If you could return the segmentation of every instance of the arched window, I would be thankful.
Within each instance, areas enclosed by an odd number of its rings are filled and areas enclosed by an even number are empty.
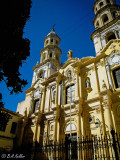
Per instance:
[[[51,131],[55,130],[54,129],[54,125],[51,125]]]
[[[53,43],[53,39],[51,39],[51,43]]]
[[[72,130],[76,130],[76,128],[74,124],[71,124],[71,128]],[[70,124],[68,124],[66,128],[66,131],[70,131]]]
[[[102,16],[103,23],[106,23],[108,21],[108,17],[106,13],[105,15]]]
[[[114,33],[113,32],[109,32],[111,33],[107,34],[106,38],[107,36],[107,42],[113,39],[116,39],[116,37]]]
[[[116,68],[118,69],[113,70],[113,75],[115,83],[115,87],[118,88],[120,88],[120,68]]]
[[[35,100],[34,104],[33,113],[36,113],[38,111],[39,107],[39,99]]]
[[[103,5],[103,2],[100,2],[99,7],[100,5],[100,9]]]
[[[40,71],[39,76],[39,78],[44,78],[44,72],[42,71]]]
[[[72,101],[73,103],[73,101],[75,98],[75,85],[74,84],[72,85],[67,87],[66,90],[66,104],[70,104]]]
[[[52,58],[52,51],[50,54],[50,58]]]

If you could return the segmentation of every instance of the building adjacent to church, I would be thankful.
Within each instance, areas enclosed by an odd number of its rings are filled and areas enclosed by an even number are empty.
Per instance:
[[[26,95],[25,100],[18,104],[17,111],[24,116],[21,132],[18,145],[31,143],[34,145],[36,141],[40,144],[54,142],[62,140],[64,141],[66,136],[70,136],[70,129],[76,141],[84,136],[93,136],[103,134],[109,134],[112,128],[113,129],[120,134],[120,6],[116,5],[115,0],[96,0],[93,8],[95,15],[93,22],[96,30],[90,35],[95,47],[96,57],[73,58],[75,53],[70,50],[68,52],[68,58],[64,66],[60,64],[60,60],[62,52],[60,48],[59,49],[60,39],[54,29],[44,38],[44,47],[41,51],[40,56],[40,63],[38,62],[33,68],[33,75],[31,87],[25,91]]]

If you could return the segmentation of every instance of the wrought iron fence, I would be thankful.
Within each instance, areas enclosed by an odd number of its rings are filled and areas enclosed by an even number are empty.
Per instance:
[[[34,157],[34,159],[47,160],[119,160],[120,154],[120,145],[119,147],[120,141],[120,136],[118,136],[114,131],[110,132],[112,133],[111,135],[107,135],[105,136],[101,135],[100,137],[96,136],[92,137],[82,137],[82,139],[79,139],[78,142],[74,141],[68,141],[51,144],[46,144],[42,146],[40,146],[37,144],[33,151]]]
[[[104,135],[106,136],[100,135],[102,136],[86,137],[78,138],[78,140],[76,142],[75,139],[67,139],[58,143],[52,143],[44,142],[44,145],[39,145],[36,141],[35,146],[36,147],[32,147],[32,143],[30,144],[25,145],[25,143],[21,148],[17,149],[16,147],[12,150],[11,155],[17,153],[21,153],[26,157],[23,159],[28,160],[119,160],[120,158],[120,135],[119,135],[112,130],[110,135]],[[6,152],[1,150],[0,154],[2,155],[2,154]]]

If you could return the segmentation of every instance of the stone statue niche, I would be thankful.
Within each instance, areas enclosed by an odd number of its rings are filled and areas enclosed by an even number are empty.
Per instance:
[[[85,83],[87,92],[91,92],[92,88],[91,87],[90,79],[91,78],[87,77]]]
[[[87,76],[86,80],[85,84],[86,82],[86,88],[91,88],[90,80]]]
[[[73,54],[72,50],[69,50],[67,54],[68,54],[68,59],[69,59],[73,58]]]
[[[71,77],[71,72],[70,69],[67,73],[67,77]]]

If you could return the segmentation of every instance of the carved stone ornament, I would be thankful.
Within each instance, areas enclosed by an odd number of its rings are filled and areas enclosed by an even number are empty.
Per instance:
[[[49,136],[49,140],[53,140],[53,134],[50,134]]]
[[[102,87],[103,89],[107,89],[107,87],[104,80],[102,80]]]
[[[113,54],[108,57],[107,57],[106,61],[107,60],[110,66],[110,68],[111,68],[116,65],[119,64],[120,64],[120,52],[115,53],[117,54]]]
[[[42,91],[40,87],[39,89],[36,89],[34,93],[34,96],[35,98],[38,97],[41,99],[42,95]]]
[[[73,54],[72,50],[69,50],[67,54],[68,54],[68,59],[73,58]]]
[[[116,45],[112,45],[108,47],[110,48],[108,49],[115,49]]]

